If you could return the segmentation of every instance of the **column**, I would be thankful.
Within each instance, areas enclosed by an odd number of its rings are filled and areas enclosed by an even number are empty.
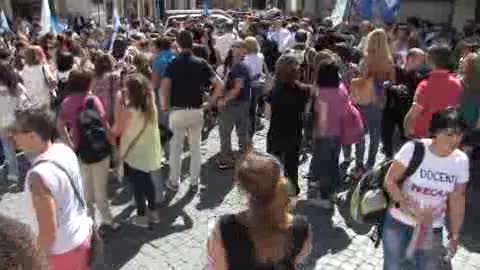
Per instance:
[[[286,10],[289,12],[294,12],[298,11],[298,4],[297,0],[287,0]]]
[[[461,30],[464,24],[467,20],[474,20],[476,15],[475,12],[476,12],[475,8],[477,4],[475,0],[457,0],[453,2],[453,8],[452,25],[456,28]]]
[[[316,4],[317,0],[305,0],[305,5],[303,8],[304,14],[309,17],[313,17],[313,15],[315,15],[317,10],[317,6]]]
[[[477,3],[476,6],[475,11],[476,9],[476,22],[480,22],[480,3]]]
[[[178,4],[178,6],[175,6],[174,9],[186,9],[186,2],[184,2],[189,0],[181,0],[179,1],[174,4]]]
[[[11,1],[16,1],[14,0],[5,0],[0,2],[0,6],[4,11],[6,16],[13,18],[13,13]]]

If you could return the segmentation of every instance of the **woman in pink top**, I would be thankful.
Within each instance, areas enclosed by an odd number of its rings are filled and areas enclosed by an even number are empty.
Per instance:
[[[339,74],[339,67],[334,58],[321,61],[318,67],[318,74],[316,84],[318,88],[317,96],[315,100],[315,125],[313,134],[314,140],[314,147],[312,163],[313,175],[313,183],[310,185],[321,189],[314,201],[321,207],[328,209],[332,208],[332,203],[331,198],[340,179],[339,171],[340,139],[342,124],[349,102],[347,93],[345,87],[341,84],[341,80]]]

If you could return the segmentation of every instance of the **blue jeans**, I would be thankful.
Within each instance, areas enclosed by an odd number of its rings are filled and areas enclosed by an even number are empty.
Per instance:
[[[16,150],[14,144],[7,138],[2,136],[1,141],[4,155],[6,163],[8,164],[8,174],[18,176],[19,174],[19,170],[18,163],[16,155]]]
[[[384,220],[383,235],[384,265],[383,270],[401,270],[406,257],[405,253],[413,234],[414,228],[395,220],[388,212]],[[433,244],[432,250],[417,250],[414,255],[414,260],[417,270],[438,270],[440,266],[440,261],[442,250],[442,229],[434,229]]]
[[[340,180],[339,163],[339,158],[341,147],[338,137],[325,137],[321,138],[316,138],[314,142],[313,155],[311,163],[314,181],[319,181],[320,195],[322,199],[329,199],[334,192]]]
[[[367,167],[373,167],[375,164],[377,154],[381,135],[382,117],[382,110],[378,106],[372,105],[368,105],[366,106],[359,106],[359,109],[366,122],[366,130],[369,135],[369,149],[367,163]],[[363,165],[366,144],[365,137],[363,137],[360,143],[356,144],[356,160],[357,166]]]

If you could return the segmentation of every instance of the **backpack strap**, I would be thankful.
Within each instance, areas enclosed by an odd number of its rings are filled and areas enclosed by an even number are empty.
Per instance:
[[[67,177],[69,181],[70,185],[73,190],[74,194],[76,198],[79,202],[83,209],[86,209],[86,203],[75,184],[72,176],[69,172],[63,165],[58,162],[54,160],[47,159],[43,159],[38,161],[34,163],[32,167],[35,167],[39,165],[44,163],[48,163],[53,165],[64,173]]]
[[[414,146],[414,151],[411,159],[405,171],[403,176],[400,180],[399,185],[402,185],[405,181],[408,178],[414,174],[417,170],[423,161],[425,154],[425,146],[423,142],[419,140],[413,140]]]

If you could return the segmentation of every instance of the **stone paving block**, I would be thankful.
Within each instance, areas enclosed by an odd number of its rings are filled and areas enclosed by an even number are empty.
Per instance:
[[[206,261],[206,246],[209,224],[214,223],[222,215],[238,212],[246,208],[246,200],[241,191],[232,184],[232,171],[221,171],[216,168],[215,157],[219,149],[218,130],[215,128],[210,135],[209,140],[203,143],[202,148],[203,159],[205,163],[202,169],[203,182],[208,185],[205,198],[198,196],[186,197],[188,180],[181,185],[180,190],[168,205],[158,210],[163,222],[152,230],[139,229],[127,224],[127,217],[135,214],[134,209],[128,206],[127,201],[112,206],[112,212],[126,225],[107,242],[106,265],[93,270],[172,270],[196,270],[205,269]],[[363,270],[382,269],[382,248],[375,249],[368,236],[369,229],[348,222],[348,213],[343,206],[337,207],[333,213],[329,215],[324,211],[307,204],[296,209],[296,213],[306,215],[312,224],[314,241],[312,254],[301,269],[309,270],[352,269]],[[468,203],[474,210],[468,210],[464,238],[465,246],[460,248],[458,255],[453,259],[453,269],[472,270],[480,270],[480,238],[477,232],[480,221],[479,200]],[[0,212],[17,218],[29,224],[36,224],[33,215],[28,215],[26,199],[23,193],[2,192],[2,183],[0,179]],[[256,149],[265,151],[265,129],[255,139]],[[301,174],[308,172],[309,159],[299,167]],[[299,184],[304,190],[308,182],[303,178]],[[480,199],[480,192],[472,197],[467,199]],[[383,160],[380,152],[377,160]],[[126,184],[121,184],[122,189]]]

